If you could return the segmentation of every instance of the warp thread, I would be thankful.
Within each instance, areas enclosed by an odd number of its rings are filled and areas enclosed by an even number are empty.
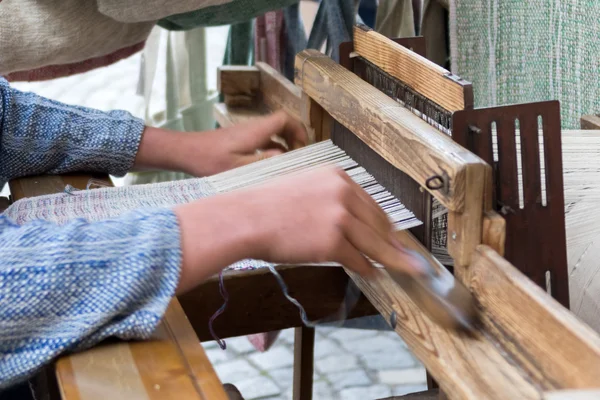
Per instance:
[[[297,299],[290,295],[288,287],[282,277],[273,265],[266,266],[274,276],[287,300],[296,306],[299,311],[302,323],[307,327],[314,328],[321,324],[327,323],[331,326],[337,327],[342,325],[347,318],[347,316],[357,303],[361,292],[351,279],[346,289],[344,301],[338,310],[333,314],[327,317],[314,321],[310,321],[304,308]],[[226,310],[229,300],[229,296],[224,284],[223,275],[223,270],[219,275],[219,290],[224,302],[220,308],[213,314],[209,321],[209,330],[212,337],[218,344],[222,350],[226,350],[226,342],[218,337],[213,328],[214,321]],[[241,270],[253,270],[253,267],[248,267]]]

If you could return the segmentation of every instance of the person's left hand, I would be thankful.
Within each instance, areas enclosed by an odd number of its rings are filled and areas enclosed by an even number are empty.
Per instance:
[[[280,154],[286,151],[299,148],[308,144],[308,136],[303,124],[284,112],[280,111],[264,117],[253,119],[247,122],[234,126],[210,131],[191,133],[181,132],[167,132],[163,130],[154,128],[146,128],[136,160],[136,169],[143,168],[157,168],[167,170],[182,171],[197,176],[208,176]],[[281,142],[272,140],[275,136],[281,138]]]

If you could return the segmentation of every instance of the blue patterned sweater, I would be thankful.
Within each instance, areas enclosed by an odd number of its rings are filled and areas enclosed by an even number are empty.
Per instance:
[[[176,288],[179,276],[181,255],[178,223],[173,212],[167,209],[137,210],[112,220],[90,223],[79,220],[60,226],[41,221],[18,226],[0,214],[0,390],[26,379],[61,353],[91,346],[108,337],[114,336],[125,339],[143,339],[149,337],[159,322]],[[0,185],[19,176],[46,173],[61,173],[78,170],[106,172],[121,177],[132,167],[144,127],[141,121],[122,111],[104,112],[67,105],[11,89],[6,81],[0,78]]]

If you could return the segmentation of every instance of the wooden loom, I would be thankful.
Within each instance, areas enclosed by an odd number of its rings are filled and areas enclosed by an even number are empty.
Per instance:
[[[220,73],[220,88],[227,102],[216,107],[215,114],[223,126],[282,107],[305,122],[316,141],[335,136],[341,123],[373,151],[371,158],[379,157],[398,169],[398,180],[409,181],[400,171],[424,188],[420,196],[434,196],[450,209],[449,228],[457,234],[449,250],[456,262],[455,273],[470,288],[481,305],[483,324],[473,338],[440,329],[414,305],[405,292],[391,281],[385,271],[380,271],[376,279],[368,282],[349,272],[350,276],[376,308],[396,330],[451,399],[542,399],[555,390],[593,388],[600,386],[600,338],[502,257],[504,238],[504,219],[492,211],[492,170],[490,165],[408,111],[351,72],[316,51],[304,51],[297,58],[296,87],[262,64],[254,68],[223,68]],[[196,333],[203,340],[211,340],[206,331],[207,318],[220,304],[220,296],[210,294],[217,286],[214,279],[179,300],[196,335],[181,312],[168,314],[164,324],[171,335],[164,335],[155,342],[109,345],[78,355],[63,358],[57,365],[57,376],[80,376],[71,380],[59,379],[62,398],[119,398],[132,385],[105,387],[101,394],[90,379],[115,378],[127,371],[138,377],[147,398],[224,398],[217,385],[213,395],[201,391],[205,381],[215,383],[214,373],[202,359]],[[347,279],[329,269],[281,266],[280,270],[294,294],[306,308],[310,318],[324,316],[334,311],[334,296],[328,295],[327,301],[319,303],[309,298],[322,291],[336,294],[339,305]],[[231,308],[221,320],[242,317],[242,328],[235,330],[227,324],[216,324],[215,329],[224,337],[297,326],[287,314],[297,317],[296,310],[263,297],[256,300],[264,310],[248,317],[245,309],[235,310],[236,300],[232,295]],[[370,57],[361,53],[361,45],[377,46],[394,75],[392,57],[399,57],[402,65],[410,64],[426,89],[433,82],[442,82],[439,72],[423,59],[377,35],[362,35],[358,32],[354,51],[372,61]],[[262,272],[232,273],[226,283],[231,293],[237,279],[250,300],[254,298],[248,289],[265,283]],[[122,357],[121,372],[102,367],[102,356],[116,347],[124,348],[136,357]],[[40,179],[30,178],[11,183],[12,196],[31,195],[39,186]],[[397,235],[405,245],[430,257],[426,234],[422,243],[407,231]],[[447,176],[448,189],[445,193],[428,187],[426,181],[433,175]],[[59,187],[47,188],[37,194],[63,190],[65,179],[53,177]],[[100,361],[95,368],[83,368],[79,357]],[[298,330],[297,341],[310,342],[310,330]],[[308,390],[300,384],[294,398],[311,398]],[[313,285],[304,294],[297,280],[303,276]],[[368,315],[373,311],[366,305],[361,305],[352,316]],[[295,383],[311,383],[305,373]],[[330,279],[313,279],[327,270]],[[183,323],[187,328],[177,330],[172,327]],[[179,309],[175,299],[169,311]],[[206,379],[197,368],[209,371]],[[310,354],[298,354],[301,358],[312,358]],[[144,351],[135,350],[135,346],[144,346]],[[445,97],[449,91],[438,89]],[[448,272],[438,264],[441,273]]]

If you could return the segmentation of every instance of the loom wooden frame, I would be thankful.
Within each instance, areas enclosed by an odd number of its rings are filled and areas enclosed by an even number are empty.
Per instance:
[[[503,218],[487,207],[483,196],[478,199],[481,204],[475,209],[481,212],[482,235],[475,245],[469,262],[458,267],[463,269],[457,276],[471,289],[482,308],[483,324],[473,339],[441,330],[416,308],[407,295],[382,270],[374,281],[366,281],[350,271],[346,271],[383,316],[388,320],[394,315],[396,330],[422,362],[440,385],[446,396],[459,399],[509,398],[540,399],[557,390],[593,388],[598,386],[600,359],[600,337],[500,256],[503,246]],[[375,98],[382,98],[375,89],[360,85],[358,78],[345,73],[329,59],[313,51],[306,51],[298,55],[296,82],[303,90],[301,97],[305,109],[298,114],[309,128],[326,125],[313,116],[329,119],[334,118],[344,123],[360,137],[365,136],[354,129],[356,109],[351,112],[340,110],[329,96],[339,98],[342,92],[345,101],[355,107]],[[372,140],[386,145],[392,140],[382,135],[404,135],[411,138],[414,132],[389,129],[391,123]],[[405,245],[431,257],[422,245],[407,232],[402,232],[397,236]],[[234,120],[241,110],[223,105],[221,109]],[[444,133],[437,132],[430,137],[431,142],[443,140]],[[368,122],[373,121],[381,111],[371,108]],[[473,229],[476,219],[471,219],[464,229]],[[567,336],[572,345],[566,350],[564,340]],[[414,117],[398,111],[406,120]],[[439,273],[448,273],[440,265]],[[384,157],[392,152],[380,151]],[[327,138],[327,133],[323,131],[321,138]]]
[[[432,374],[449,397],[460,399],[510,398],[539,399],[546,397],[544,393],[564,389],[593,388],[598,385],[600,360],[600,337],[576,318],[507,262],[494,250],[480,240],[459,278],[470,287],[482,307],[483,325],[473,338],[442,330],[429,320],[412,302],[403,290],[393,283],[385,271],[381,270],[373,281],[366,281],[349,271],[347,273],[386,319],[394,315],[396,330]],[[223,124],[264,114],[289,101],[286,110],[303,121],[313,133],[315,140],[327,138],[327,128],[331,123],[330,105],[299,90],[277,90],[291,87],[278,78],[275,91],[268,89],[261,91],[261,74],[273,72],[259,66],[242,71],[248,74],[259,74],[258,89],[251,96],[261,96],[263,105],[280,95],[271,105],[251,110],[239,108],[245,101],[233,91],[226,99],[230,104],[217,105],[215,113]],[[36,192],[43,178],[32,178],[11,182],[11,189],[24,191],[20,195],[44,194],[64,188],[65,178],[48,177],[53,187]],[[308,347],[297,347],[300,358],[311,359],[312,332],[298,329],[297,340]],[[400,232],[398,237],[405,245],[430,257],[427,251],[408,232]],[[198,340],[195,333],[186,328],[183,337],[186,345],[192,345],[191,355],[198,351]],[[306,388],[310,382],[306,375],[299,374],[296,379],[305,383],[297,388],[296,398],[311,398]],[[144,345],[144,349],[151,354],[161,354],[155,341],[135,344]],[[186,311],[187,318],[179,313],[177,324],[191,317],[192,325],[203,318]],[[68,356],[57,363],[58,376],[64,375],[67,362],[72,356]],[[307,267],[282,267],[281,271],[300,274]],[[64,379],[60,382],[63,398],[71,398],[66,388],[68,382]],[[366,88],[359,96],[378,96],[375,88]],[[185,360],[191,354],[180,346],[179,360]],[[222,78],[220,84],[223,93],[229,87]],[[347,82],[345,77],[339,81],[333,80],[336,85],[343,85]],[[247,282],[242,276],[233,274],[237,280]],[[82,178],[75,184],[82,185],[88,179]],[[159,373],[151,375],[155,378],[166,378]],[[104,353],[109,346],[95,349]],[[448,273],[439,264],[439,273]],[[523,313],[524,303],[531,309]],[[198,377],[186,368],[190,377]],[[130,346],[134,344],[122,343],[116,346]],[[114,375],[119,371],[112,370],[107,372]],[[502,226],[492,221],[491,226]],[[216,287],[214,280],[207,283]],[[481,204],[481,214],[486,209]]]

